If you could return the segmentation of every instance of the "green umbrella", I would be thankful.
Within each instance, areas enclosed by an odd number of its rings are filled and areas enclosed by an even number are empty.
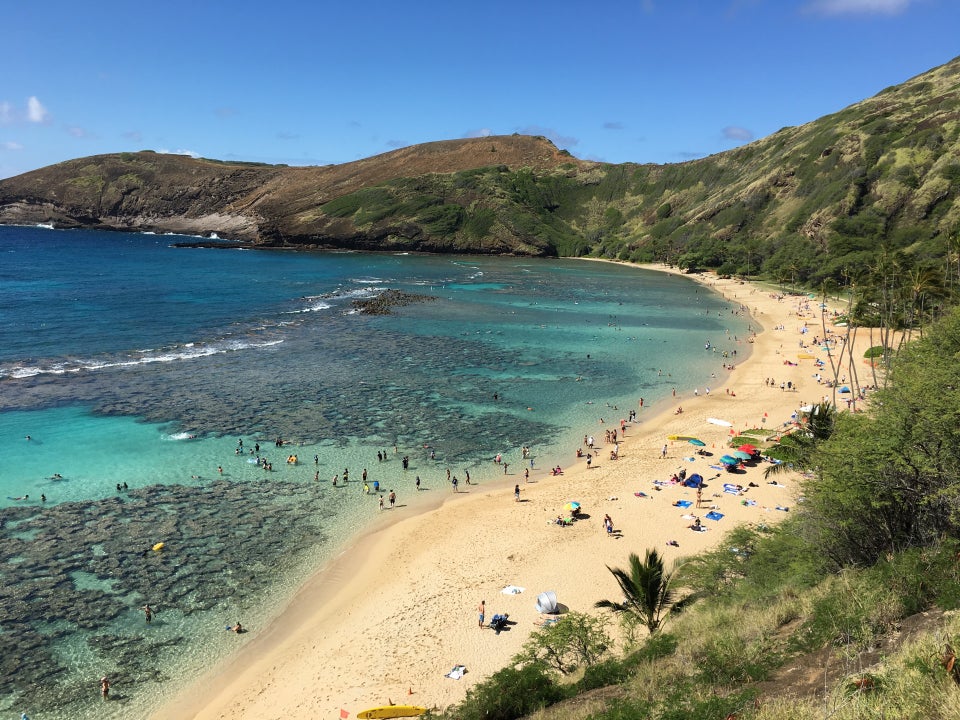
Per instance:
[[[699,447],[703,447],[707,444],[704,441],[694,438],[688,440],[688,443],[695,446]]]

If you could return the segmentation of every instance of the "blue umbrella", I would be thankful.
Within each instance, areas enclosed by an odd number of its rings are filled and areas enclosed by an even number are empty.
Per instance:
[[[845,385],[846,386],[842,386],[839,390],[840,393],[850,393],[851,391],[849,387]]]
[[[695,438],[691,438],[693,439],[688,440],[688,443],[695,446],[699,447],[703,447],[707,444],[703,441]]]
[[[743,460],[748,460],[752,459],[752,455],[750,453],[740,450],[736,450],[731,453],[733,457]]]
[[[726,465],[735,465],[739,463],[738,459],[729,455],[723,455],[719,460],[720,463]]]

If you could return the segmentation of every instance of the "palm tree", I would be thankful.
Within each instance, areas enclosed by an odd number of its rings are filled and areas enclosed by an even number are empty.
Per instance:
[[[663,559],[655,549],[647,549],[644,562],[633,552],[629,557],[629,572],[619,568],[606,567],[614,575],[624,595],[623,603],[603,599],[595,603],[595,608],[607,608],[619,614],[632,614],[653,634],[658,630],[667,614],[674,610],[678,612],[692,599],[692,595],[676,601],[676,592],[670,587],[677,565],[670,571],[665,571]]]
[[[836,420],[836,408],[832,403],[821,402],[802,415],[803,424],[798,431],[782,438],[779,444],[765,454],[782,462],[767,467],[764,472],[764,478],[791,470],[805,472],[813,469],[814,451],[818,444],[832,436]]]

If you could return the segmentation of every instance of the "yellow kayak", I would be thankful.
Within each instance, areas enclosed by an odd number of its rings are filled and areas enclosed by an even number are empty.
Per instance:
[[[362,711],[357,714],[357,718],[364,720],[368,719],[391,718],[413,717],[422,715],[427,712],[427,708],[417,706],[403,705],[391,705],[387,706],[382,706]]]
[[[667,436],[667,439],[673,441],[687,441],[697,439],[693,436],[675,435]]]

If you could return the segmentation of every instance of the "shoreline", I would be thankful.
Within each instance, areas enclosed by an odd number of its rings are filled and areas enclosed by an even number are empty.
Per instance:
[[[777,520],[775,507],[793,504],[791,479],[776,488],[762,484],[762,467],[732,477],[738,484],[757,483],[747,494],[756,506],[742,506],[739,496],[713,497],[721,483],[714,482],[703,494],[727,516],[703,533],[692,533],[672,501],[693,496],[692,489],[673,486],[655,491],[652,480],[664,480],[681,465],[710,479],[716,472],[682,443],[669,443],[665,461],[658,456],[668,433],[701,436],[715,457],[729,435],[727,428],[704,423],[707,415],[724,418],[736,427],[778,427],[802,402],[814,402],[807,364],[791,366],[799,392],[787,393],[761,383],[782,361],[776,326],[790,321],[792,301],[779,303],[757,285],[683,274],[732,302],[748,305],[752,323],[760,326],[748,358],[735,358],[736,370],[718,372],[714,394],[694,396],[686,389],[675,397],[685,412],[677,416],[668,402],[638,410],[638,421],[627,428],[619,460],[609,461],[607,448],[601,448],[593,468],[561,462],[565,475],[551,478],[539,467],[526,484],[517,469],[502,480],[417,503],[416,514],[386,521],[365,532],[304,584],[279,615],[253,638],[152,715],[157,720],[177,718],[318,717],[394,702],[443,708],[461,700],[467,689],[502,667],[519,650],[538,617],[533,607],[538,591],[555,590],[561,603],[576,611],[592,610],[593,601],[616,595],[616,586],[605,565],[622,566],[628,553],[656,546],[670,560],[718,546],[726,532],[742,522]],[[487,600],[488,614],[507,611],[518,624],[502,635],[477,629],[474,608],[481,599]],[[570,499],[578,499],[589,517],[566,529],[550,522]],[[621,535],[614,541],[602,531],[601,518],[608,511]],[[456,681],[443,676],[454,665],[467,665],[467,675]],[[498,589],[513,583],[527,588],[521,595],[503,596]],[[519,483],[523,502],[514,504],[508,483]],[[655,271],[681,273],[661,266],[641,266]],[[575,575],[568,558],[580,555]],[[781,367],[774,379],[782,379],[786,370]],[[664,543],[679,539],[679,549]],[[614,421],[593,432],[615,427]],[[737,394],[720,394],[723,386]]]

